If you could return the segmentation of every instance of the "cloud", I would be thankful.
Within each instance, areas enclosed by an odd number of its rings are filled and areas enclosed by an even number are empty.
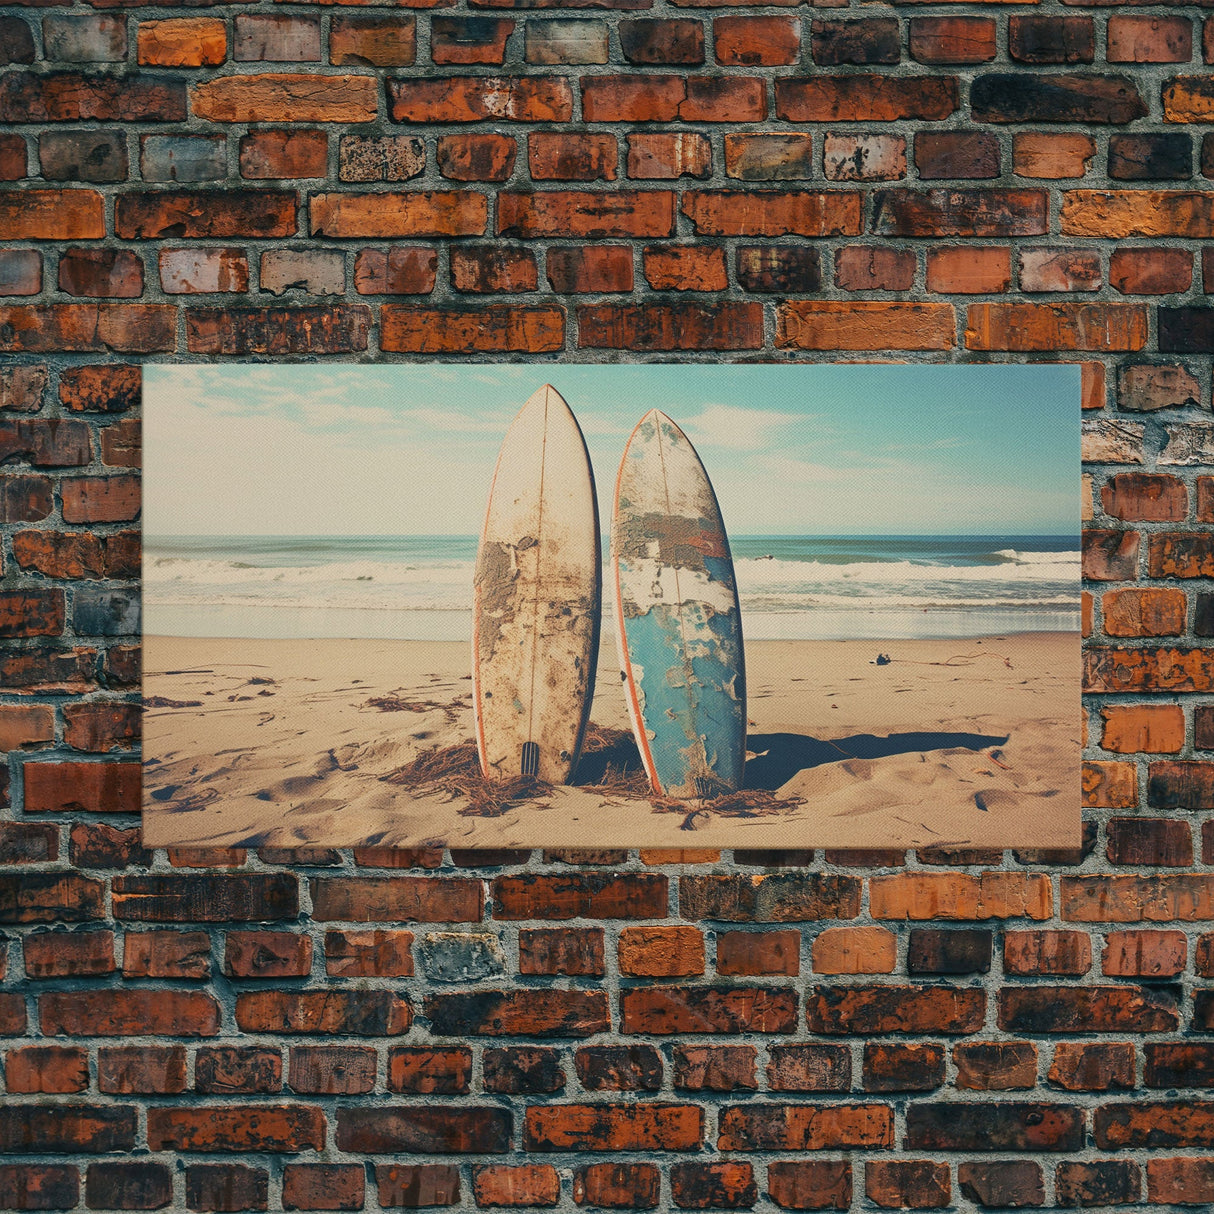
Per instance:
[[[699,414],[685,420],[675,419],[695,444],[724,447],[734,450],[757,450],[769,446],[773,440],[772,431],[795,426],[808,428],[816,419],[811,416],[748,408],[717,403],[705,406]]]

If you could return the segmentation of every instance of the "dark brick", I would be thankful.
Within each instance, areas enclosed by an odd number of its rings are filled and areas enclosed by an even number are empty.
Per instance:
[[[267,1170],[236,1164],[200,1164],[187,1166],[185,1170],[186,1205],[190,1210],[212,1212],[263,1211],[267,1209],[269,1180]]]
[[[1095,56],[1094,21],[1089,17],[1045,17],[1012,15],[1009,19],[1009,53],[1014,60],[1032,64],[1092,63]]]
[[[1042,1167],[1038,1164],[1028,1160],[985,1162],[962,1162],[958,1168],[958,1179],[962,1194],[985,1208],[1018,1208],[1042,1206],[1045,1200]]]
[[[92,1209],[146,1210],[163,1208],[171,1203],[173,1196],[172,1171],[162,1163],[127,1160],[120,1163],[94,1163],[89,1165],[86,1175],[85,1198],[87,1205]]]
[[[576,1051],[574,1061],[579,1080],[584,1089],[630,1091],[657,1090],[662,1086],[663,1068],[661,1056],[653,1046],[647,1045],[581,1047]]]
[[[1187,133],[1163,134],[1128,134],[1120,133],[1110,136],[1108,171],[1111,178],[1122,180],[1176,180],[1189,178],[1192,173],[1192,139]]]
[[[820,66],[836,66],[850,64],[897,64],[900,59],[900,40],[899,22],[895,17],[862,20],[814,20],[811,24],[811,45],[814,62]]]
[[[911,1149],[975,1151],[1078,1151],[1083,1145],[1084,1111],[1074,1106],[1027,1102],[998,1102],[988,1103],[940,1102],[911,1105],[907,1110],[905,1146]]]
[[[998,123],[1088,123],[1121,125],[1146,116],[1149,111],[1133,80],[1127,76],[1089,74],[1075,75],[990,73],[976,77],[971,89],[971,112],[975,121]]]
[[[1141,1196],[1141,1169],[1139,1164],[1131,1160],[1094,1160],[1089,1162],[1063,1162],[1058,1165],[1055,1178],[1055,1192],[1058,1205],[1065,1207],[1088,1207],[1136,1203]]]
[[[565,1072],[560,1065],[560,1054],[554,1049],[534,1047],[486,1048],[483,1058],[483,1082],[485,1091],[515,1094],[549,1092],[557,1091],[564,1087],[566,1080]]]
[[[915,928],[911,930],[908,941],[907,972],[911,974],[960,974],[989,972],[992,954],[992,932],[980,929],[964,929],[944,930]]]
[[[864,1046],[863,1065],[863,1087],[867,1092],[930,1091],[944,1084],[946,1060],[944,1048],[936,1043],[898,1044],[881,1044],[869,1043]]]

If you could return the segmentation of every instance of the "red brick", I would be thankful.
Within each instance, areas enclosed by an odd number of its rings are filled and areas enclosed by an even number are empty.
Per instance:
[[[672,1199],[680,1209],[735,1209],[752,1207],[759,1197],[751,1163],[730,1161],[704,1162],[681,1161],[672,1164],[670,1174]]]
[[[924,131],[916,134],[914,141],[914,159],[919,178],[923,180],[948,179],[977,179],[994,178],[1000,176],[1000,158],[998,140],[990,133],[962,131],[936,132]]]
[[[1162,474],[1122,473],[1111,476],[1101,488],[1102,507],[1106,513],[1121,520],[1154,522],[1183,521],[1187,516],[1188,496],[1185,484],[1176,477]]]
[[[40,994],[39,1001],[41,1026],[44,1035],[89,1036],[159,1035],[176,1036],[214,1036],[219,1030],[219,1006],[210,995],[202,992],[166,990],[107,989],[87,991],[59,991]]]
[[[1147,705],[1116,705],[1100,709],[1104,723],[1101,745],[1104,749],[1122,753],[1177,753],[1184,747],[1185,725],[1183,710],[1177,705]]]
[[[867,1043],[863,1052],[862,1081],[865,1092],[930,1091],[942,1086],[945,1080],[946,1059],[943,1047],[934,1043],[900,1044],[885,1044]]]
[[[643,1103],[615,1104],[529,1106],[526,1111],[524,1144],[527,1150],[603,1150],[618,1151],[693,1150],[701,1145],[704,1132],[704,1110],[696,1106]]]
[[[248,190],[225,191],[201,190],[192,192],[180,191],[135,192],[119,195],[115,211],[115,234],[126,240],[172,236],[176,238],[206,238],[228,236],[295,236],[297,207],[295,195],[286,191]]]
[[[1214,208],[1207,193],[1140,189],[1072,190],[1064,192],[1059,228],[1063,234],[1081,236],[1101,236],[1117,238],[1129,236],[1182,236],[1189,239],[1207,238],[1214,233]]]
[[[70,523],[124,522],[137,519],[140,508],[140,482],[136,476],[116,475],[104,477],[86,477],[66,478],[61,482],[64,521]]]
[[[512,173],[517,153],[517,145],[514,139],[498,134],[480,134],[444,135],[439,137],[436,144],[436,159],[440,174],[449,179],[463,181],[505,181]]]
[[[393,13],[390,17],[339,14],[332,16],[329,39],[329,61],[335,65],[390,67],[413,65],[416,57],[416,18]]]
[[[0,1209],[71,1209],[79,1202],[79,1178],[77,1165],[18,1164],[0,1164]]]
[[[565,78],[550,76],[520,77],[463,76],[455,77],[388,81],[389,116],[396,122],[436,123],[497,121],[568,123],[572,115],[572,94],[569,82]]]
[[[913,285],[916,267],[914,252],[877,246],[850,245],[837,251],[835,259],[835,284],[846,291],[873,290],[908,291]]]
[[[1107,35],[1107,58],[1109,62],[1144,63],[1188,63],[1192,56],[1192,26],[1188,17],[1136,16],[1113,14],[1109,19]]]
[[[800,57],[800,20],[791,16],[731,16],[712,19],[715,59],[724,66],[754,66],[787,65],[797,63]]]
[[[1074,1043],[1062,1042],[1055,1047],[1054,1058],[1048,1076],[1050,1083],[1072,1091],[1101,1091],[1133,1088],[1135,1084],[1135,1047],[1129,1043]]]
[[[529,64],[602,64],[608,61],[608,24],[603,20],[572,20],[534,21],[528,20],[525,28],[524,59]],[[628,55],[626,22],[621,22],[619,29],[622,48]],[[644,0],[632,4],[626,1],[611,6],[621,8],[644,7]]]
[[[621,972],[633,976],[682,976],[704,973],[705,959],[703,935],[699,929],[691,927],[655,927],[625,928],[621,933],[619,943],[619,964]]]
[[[756,1071],[756,1051],[754,1046],[688,1046],[676,1044],[673,1048],[674,1075],[673,1082],[676,1089],[698,1091],[728,1091],[757,1088]]]
[[[33,296],[41,291],[43,278],[41,254],[33,250],[17,250],[0,251],[0,295],[11,296]],[[0,179],[4,179],[3,141],[0,136]]]
[[[850,1051],[846,1045],[816,1044],[770,1045],[769,1050],[770,1061],[766,1071],[769,1088],[774,1091],[821,1092],[850,1090],[852,1073]]]
[[[776,78],[776,111],[778,117],[790,122],[871,122],[904,119],[941,120],[955,112],[959,104],[957,78],[924,76],[903,77],[857,73],[852,75]]]
[[[1129,1160],[1097,1160],[1089,1163],[1068,1162],[1059,1164],[1056,1175],[1055,1190],[1058,1202],[1070,1206],[1100,1206],[1138,1202],[1141,1192],[1141,1169],[1137,1163]]]
[[[225,973],[239,977],[264,978],[291,977],[307,977],[311,971],[312,955],[312,940],[307,936],[292,932],[268,931],[228,931],[225,942],[224,967]]]
[[[579,1081],[585,1090],[614,1091],[655,1091],[661,1088],[663,1079],[663,1061],[656,1048],[650,1045],[606,1046],[579,1047],[575,1052],[574,1061]],[[563,1085],[564,1071],[558,1071],[558,1077]]]
[[[134,763],[31,763],[24,764],[25,810],[34,813],[77,812],[137,812],[140,801],[141,775],[139,765]]]
[[[321,178],[326,175],[327,163],[328,135],[320,130],[293,130],[270,129],[251,131],[239,139],[239,162],[241,176],[247,179],[278,179]]]
[[[549,352],[561,349],[564,341],[564,314],[559,308],[506,305],[463,309],[431,309],[385,304],[381,310],[381,349],[401,352],[428,353],[489,352]]]
[[[225,1047],[200,1047],[197,1052],[195,1066],[195,1087],[198,1092],[223,1094],[242,1093],[273,1093],[282,1090],[282,1059],[277,1049]]]
[[[431,1032],[437,1036],[506,1035],[582,1037],[604,1031],[608,1027],[609,1019],[605,993],[598,991],[548,991],[543,1002],[538,1004],[527,990],[480,990],[470,993],[433,994],[426,998],[425,1015],[431,1020]]]
[[[123,868],[135,865],[149,866],[152,862],[152,853],[140,846],[140,832],[138,827],[127,830],[117,830],[103,823],[79,823],[71,828],[71,861],[76,867],[107,868]]]
[[[136,1126],[136,1108],[129,1106],[73,1104],[11,1103],[0,1107],[0,1151],[7,1153],[30,1153],[32,1149],[42,1153],[68,1154],[129,1151],[134,1147]]]
[[[173,930],[126,932],[124,938],[123,976],[127,978],[190,978],[203,979],[210,976],[210,940],[206,932],[180,932]]]
[[[874,877],[870,881],[870,912],[876,919],[978,919],[1020,917],[1047,919],[1052,911],[1049,877],[1019,873],[999,872],[972,874],[917,872]]]
[[[830,181],[870,181],[904,179],[907,171],[906,140],[903,136],[882,134],[858,135],[828,131],[823,138],[823,174]],[[808,169],[808,151],[806,157]]]
[[[192,106],[195,116],[214,122],[330,122],[353,123],[374,121],[376,117],[376,91],[374,78],[366,75],[346,75],[326,76],[326,89],[317,91],[313,77],[306,74],[232,75],[208,79],[192,87]]]
[[[941,987],[914,987],[894,985],[838,987],[821,986],[810,988],[807,994],[806,1019],[811,1032],[831,1034],[858,1032],[875,1034],[896,1033],[930,1033],[965,1034],[977,1031],[982,1025],[986,1004],[985,993],[980,989],[952,989]]]
[[[1186,600],[1184,592],[1176,589],[1132,589],[1105,592],[1102,598],[1103,627],[1107,635],[1121,637],[1160,636],[1178,636],[1184,633],[1186,626]]]
[[[1122,294],[1149,294],[1156,295],[1186,292],[1190,289],[1193,279],[1193,262],[1190,250],[1166,248],[1120,248],[1113,250],[1110,259],[1109,283]]]
[[[621,50],[626,62],[645,65],[680,64],[702,64],[705,59],[704,29],[701,21],[688,19],[644,20],[623,19],[619,22],[618,31]]]
[[[365,1094],[375,1087],[377,1066],[377,1053],[374,1049],[361,1047],[319,1046],[320,1047],[292,1046],[289,1053],[288,1083],[293,1091],[307,1094],[344,1095]]]
[[[340,1150],[357,1153],[382,1154],[419,1153],[503,1153],[508,1147],[512,1117],[505,1108],[466,1105],[447,1106],[428,1105],[346,1106],[338,1108],[335,1144]]]
[[[790,922],[856,918],[860,912],[860,881],[855,877],[813,873],[789,872],[735,876],[701,875],[680,877],[679,886],[680,913],[683,918],[695,920],[708,919],[748,923]]]
[[[187,1107],[158,1106],[148,1109],[148,1146],[152,1151],[263,1152],[296,1153],[310,1148],[321,1149],[325,1146],[325,1123],[322,1109],[297,1105],[259,1105],[244,1104],[233,1106],[194,1105]]]
[[[224,21],[214,18],[172,18],[139,22],[137,40],[137,61],[142,65],[169,67],[190,67],[217,66],[225,61],[227,50],[226,27]]]
[[[1123,410],[1146,411],[1178,406],[1196,408],[1202,393],[1196,378],[1188,368],[1182,365],[1140,365],[1121,368],[1118,384],[1118,403]]]
[[[310,222],[312,234],[336,237],[424,237],[480,235],[485,231],[487,204],[484,196],[473,192],[433,191],[427,192],[374,194],[324,193],[310,196]]]
[[[1187,952],[1186,940],[1182,932],[1146,931],[1124,931],[1107,933],[1102,961],[1102,972],[1109,976],[1154,978],[1175,976],[1184,970]]]
[[[460,1094],[469,1092],[472,1073],[472,1051],[465,1047],[442,1048],[422,1047],[404,1047],[390,1050],[388,1061],[388,1090],[398,1092],[411,1092],[421,1094]]]
[[[878,1207],[889,1209],[928,1209],[941,1208],[951,1204],[951,1182],[948,1164],[922,1160],[874,1160],[865,1163],[865,1196]]]
[[[711,146],[706,136],[695,132],[648,132],[627,134],[627,172],[629,179],[674,180],[684,176],[704,178],[710,175],[712,162]]]
[[[0,459],[7,461],[26,460],[38,467],[67,467],[88,464],[92,458],[92,446],[89,427],[86,422],[76,419],[18,419],[10,421],[0,421]]]
[[[6,1089],[10,1093],[78,1093],[86,1090],[89,1083],[88,1051],[80,1047],[54,1046],[27,1046],[11,1050],[6,1055],[4,1068]]]
[[[59,400],[73,412],[124,412],[139,405],[141,390],[141,368],[137,366],[115,366],[107,364],[64,368],[60,375]]]
[[[457,291],[479,293],[532,291],[536,289],[538,273],[534,254],[529,250],[498,245],[452,247],[450,254],[450,269],[452,284]]]
[[[326,970],[333,977],[396,976],[411,976],[414,972],[411,950],[413,936],[411,932],[382,929],[363,931],[328,931],[325,936]]]
[[[671,304],[607,304],[578,307],[579,347],[660,351],[692,349],[727,350],[760,348],[762,344],[762,305],[743,303],[704,304],[687,302]]]
[[[813,176],[813,138],[804,132],[783,134],[725,134],[726,174],[733,178],[758,181],[807,179]]]
[[[745,291],[786,295],[813,292],[820,289],[822,282],[820,258],[817,249],[801,246],[772,245],[768,246],[740,245],[736,252],[736,270],[738,283]]]
[[[9,752],[54,741],[55,725],[53,708],[46,705],[9,705],[0,705],[0,751]],[[18,553],[14,552],[19,564],[26,565]],[[27,535],[31,533],[15,533],[14,539],[18,536]]]
[[[637,74],[627,75],[584,77],[582,81],[582,117],[588,122],[756,122],[766,118],[766,96],[761,79],[746,76],[718,77]]]
[[[823,1105],[750,1103],[746,1105],[723,1107],[720,1114],[720,1131],[717,1146],[720,1151],[817,1150],[853,1147],[888,1146],[893,1144],[893,1109],[885,1104],[839,1104]]]
[[[989,62],[996,57],[996,23],[992,18],[975,16],[943,17],[912,17],[909,23],[909,48],[912,57],[920,63],[931,64],[975,64]]]
[[[1022,292],[1072,292],[1097,290],[1102,285],[1100,256],[1096,250],[1078,249],[1033,248],[1021,250],[1018,256],[1019,281]]]
[[[726,289],[728,284],[724,250],[696,245],[647,246],[643,254],[644,273],[649,285],[655,290],[687,290],[718,291]]]
[[[142,77],[137,73],[130,76],[100,76],[70,71],[56,71],[40,75],[21,71],[8,73],[0,83],[0,121],[8,122],[121,121],[176,123],[186,120],[186,91],[183,83]]]
[[[556,1050],[542,1047],[507,1047],[486,1049],[482,1057],[483,1085],[485,1091],[507,1094],[527,1094],[557,1092],[566,1084],[566,1071],[559,1065],[560,1055]]]
[[[333,304],[325,307],[234,308],[193,308],[186,315],[186,341],[189,352],[203,354],[342,354],[366,349],[371,320],[370,309],[364,305]]]
[[[1140,305],[1091,303],[1031,304],[1027,303],[970,304],[965,338],[967,348],[973,350],[1037,351],[1042,350],[1129,351],[1142,349],[1146,341],[1146,313]]]
[[[49,376],[47,364],[10,365],[0,367],[0,410],[29,413],[37,412],[41,407]]]
[[[287,1164],[283,1171],[282,1201],[284,1210],[362,1210],[365,1202],[365,1172],[362,1164]]]
[[[379,1202],[385,1209],[400,1206],[412,1207],[445,1206],[456,1205],[460,1199],[460,1179],[458,1166],[443,1164],[415,1164],[411,1165],[376,1165],[375,1172]]]
[[[633,290],[633,257],[631,247],[625,246],[590,245],[579,247],[555,247],[548,250],[546,260],[546,273],[549,284],[556,293],[592,293],[627,292]]]
[[[1209,1147],[1214,1129],[1214,1109],[1209,1101],[1171,1100],[1165,1101],[1107,1104],[1096,1109],[1093,1118],[1093,1135],[1097,1148],[1111,1150],[1149,1145],[1153,1147]]]
[[[958,1166],[958,1179],[963,1196],[975,1201],[984,1208],[1038,1206],[1045,1204],[1042,1167],[1038,1164],[1024,1159],[993,1162],[964,1162]]]
[[[992,1090],[1028,1089],[1036,1086],[1037,1074],[1037,1049],[1031,1042],[971,1042],[955,1045],[952,1052],[957,1071],[955,1086],[960,1089]]]
[[[874,301],[846,302],[794,301],[777,305],[776,347],[815,350],[946,350],[955,347],[955,313],[950,304]]]
[[[829,1209],[850,1210],[852,1202],[852,1183],[851,1164],[846,1161],[772,1161],[768,1166],[768,1192],[773,1202],[784,1209],[807,1210]]]
[[[620,993],[621,1032],[626,1034],[717,1033],[761,1032],[782,1033],[796,1031],[796,996],[792,988],[771,988],[674,986],[631,988]]]
[[[79,297],[102,297],[137,298],[143,293],[143,264],[138,255],[127,250],[73,248],[65,250],[61,256],[59,266],[59,287],[64,293]]]
[[[186,1089],[186,1055],[184,1046],[133,1046],[129,1047],[102,1047],[98,1049],[98,1091],[114,1094],[177,1094]]]
[[[0,193],[0,240],[65,240],[92,239],[104,236],[105,228],[101,195],[92,190],[27,190]]]
[[[532,180],[571,180],[575,181],[614,180],[616,176],[618,156],[617,141],[613,134],[597,133],[533,132],[528,135],[528,166]]]
[[[581,1166],[573,1174],[573,1196],[576,1203],[593,1207],[652,1209],[658,1206],[661,1179],[658,1168],[652,1163],[605,1163]]]
[[[247,1032],[333,1033],[375,1036],[393,1036],[407,1031],[412,1021],[412,1011],[408,1001],[386,990],[346,991],[342,990],[292,991],[262,990],[237,995],[235,1012],[237,1024]]]
[[[433,290],[436,282],[437,252],[434,248],[417,248],[406,246],[394,246],[387,249],[362,249],[356,256],[354,270],[354,285],[359,294],[369,295],[378,294],[427,294]]]
[[[97,702],[66,705],[63,710],[65,721],[64,742],[76,750],[104,753],[116,748],[129,749],[139,741],[141,722],[141,704]]]
[[[52,862],[59,858],[59,829],[57,824],[0,822],[0,865]],[[0,723],[4,715],[0,714]]]
[[[859,195],[839,192],[813,192],[713,190],[688,192],[684,195],[681,209],[691,220],[698,234],[708,236],[859,235],[862,220]]]
[[[561,1190],[560,1177],[554,1166],[543,1164],[525,1164],[519,1165],[492,1164],[473,1167],[472,1176],[473,1192],[477,1207],[553,1206],[559,1203]]]
[[[1096,152],[1096,142],[1090,135],[1075,133],[1020,132],[1013,136],[1013,167],[1016,174],[1021,177],[1052,180],[1083,177],[1087,170],[1088,163]]]
[[[893,971],[896,962],[897,942],[894,934],[881,926],[827,928],[815,937],[812,948],[812,961],[814,972],[831,974],[846,973],[888,973]]]
[[[138,533],[123,533],[107,536],[38,530],[14,532],[12,537],[14,558],[22,568],[35,570],[50,577],[65,578],[137,578],[140,569]],[[0,722],[0,737],[5,732]],[[24,744],[18,741],[11,748]]]
[[[795,931],[757,932],[726,931],[717,933],[716,963],[717,973],[724,975],[756,976],[768,974],[800,975],[800,933]]]
[[[431,20],[431,58],[435,64],[502,64],[505,58],[507,42],[516,25],[514,20],[479,17],[462,18],[433,16]]]
[[[1154,1203],[1196,1205],[1214,1203],[1214,1160],[1207,1158],[1152,1158],[1147,1161],[1147,1199]],[[1130,1200],[1137,1200],[1140,1193],[1136,1185]]]

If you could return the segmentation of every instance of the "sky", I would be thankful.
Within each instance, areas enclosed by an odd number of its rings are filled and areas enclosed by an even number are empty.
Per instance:
[[[1080,492],[1080,368],[1076,365],[917,365],[559,364],[364,365],[326,364],[148,364],[144,371],[144,527],[147,535],[478,535],[498,448],[518,408],[545,381],[561,392],[579,420],[590,449],[605,530],[618,463],[631,429],[654,406],[677,422],[693,441],[714,485],[728,530],[737,535],[996,534],[1078,535]]]

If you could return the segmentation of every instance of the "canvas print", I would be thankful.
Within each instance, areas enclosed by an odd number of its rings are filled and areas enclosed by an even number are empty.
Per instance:
[[[1079,367],[1071,365],[733,365],[699,364],[155,365],[145,368],[144,643],[144,843],[156,846],[746,847],[1076,846],[1080,831]]]

